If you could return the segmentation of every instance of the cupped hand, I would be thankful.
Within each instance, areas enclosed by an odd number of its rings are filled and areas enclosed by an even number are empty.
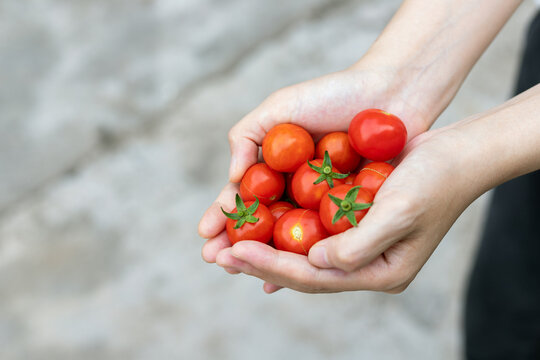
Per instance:
[[[349,123],[356,113],[367,108],[380,108],[398,115],[404,122],[407,128],[409,139],[428,129],[438,114],[427,111],[423,105],[418,106],[412,100],[408,102],[409,94],[414,93],[411,88],[401,86],[402,79],[396,69],[389,68],[381,69],[361,63],[352,68],[282,89],[269,96],[264,102],[235,125],[229,132],[229,139],[231,151],[231,158],[229,182],[224,188],[216,200],[204,214],[199,225],[199,233],[201,237],[208,239],[202,250],[202,255],[206,262],[215,262],[218,252],[231,246],[224,231],[226,218],[222,213],[220,207],[230,212],[234,207],[234,198],[238,190],[238,183],[246,170],[258,160],[259,147],[266,133],[274,126],[280,123],[292,123],[302,126],[316,138],[333,131],[347,131]]]
[[[397,167],[378,192],[369,211],[357,227],[321,241],[312,247],[308,257],[276,250],[266,245],[250,241],[244,241],[223,249],[217,255],[217,263],[233,272],[242,272],[265,280],[264,290],[269,293],[285,287],[309,293],[357,290],[370,290],[394,293],[403,291],[413,279],[457,218],[470,203],[483,192],[475,174],[473,163],[465,151],[460,155],[454,150],[471,146],[454,126],[420,134],[408,144],[400,158],[396,160]]]

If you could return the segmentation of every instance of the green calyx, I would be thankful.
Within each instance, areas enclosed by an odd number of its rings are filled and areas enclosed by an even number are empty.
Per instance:
[[[338,210],[335,214],[332,220],[332,224],[334,224],[340,219],[344,216],[346,216],[350,223],[354,226],[358,226],[354,212],[367,209],[371,207],[372,203],[357,203],[355,202],[359,192],[360,186],[353,186],[347,193],[344,199],[341,199],[331,194],[328,194],[329,197],[334,204],[338,206]]]
[[[332,165],[330,157],[327,150],[325,152],[323,162],[320,168],[312,164],[308,160],[308,164],[310,168],[320,174],[320,175],[313,184],[318,184],[326,180],[330,188],[334,187],[333,179],[345,179],[350,173],[345,174],[337,173],[332,171]]]
[[[253,216],[257,209],[259,205],[259,201],[257,197],[255,197],[255,202],[247,209],[239,194],[236,194],[236,199],[235,197],[237,213],[231,213],[224,211],[222,207],[220,208],[225,216],[233,220],[236,220],[237,222],[233,229],[241,228],[246,222],[251,223],[256,223],[259,219]]]

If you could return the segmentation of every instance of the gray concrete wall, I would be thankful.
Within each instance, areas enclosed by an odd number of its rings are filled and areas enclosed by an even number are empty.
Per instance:
[[[0,273],[0,359],[352,359],[456,359],[461,356],[460,317],[463,289],[482,221],[487,195],[472,205],[457,222],[407,292],[397,296],[363,292],[328,295],[307,295],[284,290],[270,296],[263,294],[259,279],[231,275],[200,260],[201,241],[195,232],[198,219],[225,182],[228,166],[227,130],[271,92],[283,86],[344,68],[360,57],[399,6],[399,1],[303,0],[299,1],[201,0],[126,1],[2,0],[0,4]],[[525,3],[479,62],[451,107],[442,115],[437,127],[501,103],[510,94],[524,28],[533,11],[531,3]]]

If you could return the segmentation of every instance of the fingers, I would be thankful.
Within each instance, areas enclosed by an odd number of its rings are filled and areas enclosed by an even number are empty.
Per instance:
[[[258,158],[259,148],[267,132],[254,117],[254,115],[250,114],[231,129],[229,133],[229,140],[231,152],[231,162],[229,172],[229,182],[240,182],[243,175],[248,168],[257,162]]]
[[[368,289],[379,290],[394,287],[394,283],[389,283],[387,278],[390,273],[386,267],[384,261],[374,263],[374,266],[370,266],[353,273],[347,273],[338,269],[322,269],[312,266],[307,260],[306,256],[277,250],[259,242],[251,241],[242,241],[235,244],[232,248],[224,250],[218,257],[218,266],[234,266],[238,270],[249,275],[255,276],[269,283],[264,285],[264,290],[268,292],[278,288],[285,287],[308,293],[318,293]]]
[[[248,263],[243,261],[232,254],[231,248],[225,248],[217,254],[216,260],[216,264],[228,270],[227,271],[233,270],[237,272],[252,271],[251,267]]]
[[[203,245],[202,252],[202,256],[205,261],[209,263],[215,263],[217,255],[220,251],[231,246],[230,242],[225,231],[223,231],[216,237],[209,240]]]
[[[227,273],[228,271],[228,273],[233,275],[240,274],[240,271],[237,270],[233,268],[224,268]]]
[[[199,222],[198,231],[200,236],[207,239],[215,237],[225,228],[226,218],[222,212],[221,207],[226,211],[231,211],[235,206],[235,196],[239,191],[239,184],[228,183],[223,189],[215,201],[205,213]]]
[[[278,291],[284,287],[277,285],[267,282],[266,281],[263,285],[263,292],[264,290],[267,294],[271,294]]]
[[[216,263],[232,273],[241,272],[264,280],[263,290],[267,293],[272,293],[284,287],[307,293],[323,293],[358,290],[369,290],[396,293],[402,292],[410,282],[415,273],[406,268],[401,261],[388,261],[384,256],[380,255],[367,265],[353,272],[348,272],[338,269],[323,269],[312,266],[307,260],[306,256],[274,249],[267,245],[254,241],[240,241],[230,248],[226,248],[219,252],[216,259]]]
[[[259,242],[251,241],[243,241],[235,244],[230,250],[230,255],[237,261],[242,261],[241,266],[236,269],[246,274],[257,277],[269,283],[274,284],[280,287],[286,287],[305,292],[323,292],[319,284],[316,283],[318,278],[315,272],[320,270],[315,268],[309,264],[305,256],[297,254],[277,250]]]
[[[406,216],[408,203],[396,197],[390,201],[382,201],[378,204],[374,204],[357,227],[321,241],[314,245],[310,250],[308,258],[311,264],[321,268],[337,268],[348,272],[352,272],[365,266],[382,254],[391,246],[408,235],[411,219]]]

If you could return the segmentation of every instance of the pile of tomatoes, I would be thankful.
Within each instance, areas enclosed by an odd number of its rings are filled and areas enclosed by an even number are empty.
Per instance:
[[[257,163],[247,170],[240,183],[240,194],[236,194],[236,208],[230,213],[221,210],[227,216],[226,231],[232,244],[242,240],[254,240],[272,244],[278,249],[307,255],[311,246],[320,240],[358,225],[371,206],[375,195],[395,167],[386,162],[399,154],[405,145],[407,138],[407,131],[402,121],[396,116],[377,109],[368,109],[357,114],[351,121],[348,132],[332,132],[322,137],[316,145],[311,135],[302,127],[292,124],[280,124],[271,129],[266,135],[262,144],[263,163]],[[373,160],[356,173],[362,158]]]

